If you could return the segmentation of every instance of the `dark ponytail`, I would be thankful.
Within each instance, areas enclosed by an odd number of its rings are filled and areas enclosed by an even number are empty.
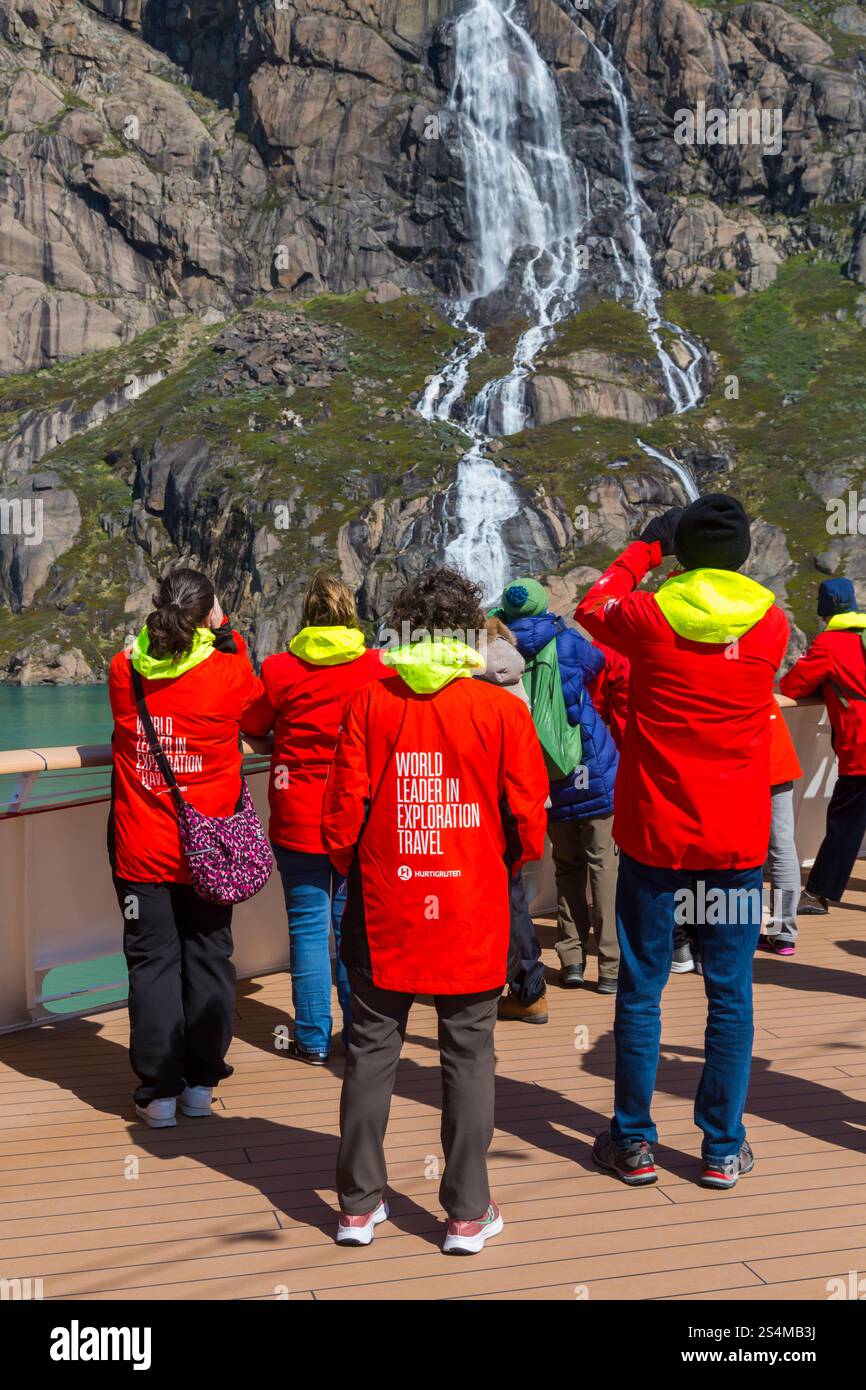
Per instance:
[[[155,609],[146,620],[151,654],[158,658],[171,657],[178,661],[191,651],[197,629],[203,626],[216,601],[213,586],[205,575],[188,568],[178,568],[164,576],[154,597]]]

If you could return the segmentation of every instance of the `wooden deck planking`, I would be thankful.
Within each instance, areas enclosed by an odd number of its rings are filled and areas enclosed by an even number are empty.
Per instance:
[[[692,1122],[692,1095],[700,1071],[705,999],[699,978],[674,976],[666,993],[657,1103],[659,1184],[645,1191],[630,1191],[593,1168],[588,1144],[608,1119],[612,1095],[613,1001],[593,992],[550,989],[551,1023],[542,1029],[503,1023],[497,1029],[497,1127],[490,1155],[491,1181],[506,1218],[506,1231],[474,1260],[450,1261],[441,1257],[442,1216],[425,1166],[439,1155],[438,1076],[433,1009],[416,1005],[398,1075],[388,1140],[393,1216],[369,1250],[338,1250],[334,1244],[333,1170],[337,1139],[341,1059],[328,1072],[302,1068],[274,1049],[274,1027],[287,1022],[291,990],[283,974],[241,984],[232,1076],[219,1090],[218,1114],[210,1121],[181,1121],[175,1130],[151,1131],[131,1121],[125,1013],[117,1011],[0,1038],[0,1277],[42,1277],[47,1299],[328,1299],[827,1298],[827,1279],[866,1269],[866,894],[859,885],[849,904],[826,919],[803,920],[797,957],[756,961],[756,1041],[747,1120],[759,1166],[732,1194],[707,1192],[695,1184],[700,1138]],[[541,926],[547,966],[556,966],[549,926]]]

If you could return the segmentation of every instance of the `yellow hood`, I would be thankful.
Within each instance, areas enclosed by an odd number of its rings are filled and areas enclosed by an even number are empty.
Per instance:
[[[849,612],[836,614],[827,622],[826,631],[866,630],[866,613],[851,611]]]
[[[164,679],[174,679],[208,659],[214,652],[215,633],[211,629],[201,628],[196,630],[191,650],[182,658],[168,657],[158,658],[151,654],[149,633],[146,625],[136,639],[131,650],[131,659],[133,667],[145,679],[151,680]]]
[[[735,571],[704,568],[692,570],[673,576],[662,585],[655,596],[665,618],[677,634],[690,640],[708,643],[723,643],[739,638],[757,624],[775,602],[775,594],[753,580]]]
[[[472,648],[455,639],[445,638],[435,642],[430,639],[383,651],[382,663],[394,669],[411,689],[417,694],[433,694],[455,679],[472,676],[475,672],[485,670],[485,658]]]
[[[331,666],[353,662],[365,652],[364,635],[360,630],[341,626],[314,626],[302,629],[290,642],[289,650],[296,656],[312,665]]]

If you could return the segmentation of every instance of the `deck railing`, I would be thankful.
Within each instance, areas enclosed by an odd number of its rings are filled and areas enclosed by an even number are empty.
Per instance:
[[[82,800],[107,797],[110,793],[112,750],[110,744],[92,744],[0,751],[0,817],[24,811],[73,804]],[[245,770],[248,774],[263,769],[272,749],[272,738],[244,739]]]

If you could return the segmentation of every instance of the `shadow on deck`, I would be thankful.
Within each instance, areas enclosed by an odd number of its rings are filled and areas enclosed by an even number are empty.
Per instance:
[[[433,1011],[416,1005],[399,1071],[388,1138],[392,1215],[369,1250],[336,1249],[333,1181],[342,1055],[325,1072],[302,1067],[274,1048],[274,1028],[287,1022],[291,990],[284,974],[248,981],[240,987],[233,1077],[219,1089],[218,1114],[211,1120],[180,1120],[175,1130],[151,1131],[132,1120],[123,1010],[0,1038],[0,1278],[42,1279],[44,1298],[89,1299],[686,1298],[827,1299],[827,1281],[866,1268],[866,881],[857,881],[846,903],[824,919],[802,919],[799,951],[793,959],[756,959],[756,1039],[747,1121],[758,1164],[733,1193],[706,1192],[696,1184],[699,1141],[690,1108],[701,1060],[705,999],[697,976],[674,976],[665,994],[663,1048],[656,1103],[661,1179],[653,1188],[635,1192],[598,1173],[590,1159],[591,1138],[607,1124],[611,1102],[613,1000],[593,992],[550,989],[551,1021],[546,1027],[497,1026],[497,1128],[490,1158],[492,1183],[506,1220],[505,1233],[473,1260],[449,1261],[440,1254],[438,1070]],[[542,927],[546,961],[553,979],[552,932]]]

